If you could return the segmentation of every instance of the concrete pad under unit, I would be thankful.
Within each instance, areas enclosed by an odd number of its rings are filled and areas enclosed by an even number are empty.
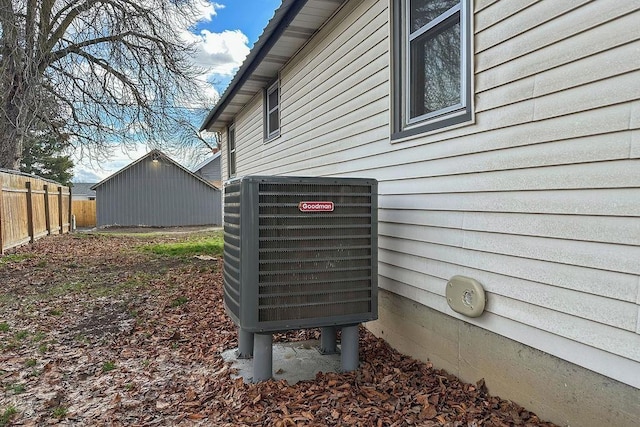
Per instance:
[[[321,354],[319,350],[320,346],[319,340],[309,340],[297,342],[273,343],[272,356],[273,369],[272,378],[276,380],[284,379],[290,384],[294,384],[300,381],[313,380],[318,372],[341,372],[341,357],[339,352],[335,354]],[[223,360],[232,364],[230,366],[238,371],[234,378],[242,377],[245,382],[253,382],[253,359],[239,359],[237,349],[231,349],[222,353]]]

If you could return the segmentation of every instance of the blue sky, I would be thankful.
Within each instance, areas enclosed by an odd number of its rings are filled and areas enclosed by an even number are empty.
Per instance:
[[[210,22],[200,24],[197,29],[207,29],[213,32],[219,33],[225,30],[232,30],[239,29],[247,36],[251,47],[255,43],[268,21],[273,15],[274,12],[280,4],[280,0],[221,0],[216,3],[223,5],[223,8],[217,10],[217,16]]]
[[[195,27],[195,32],[204,42],[204,49],[210,56],[203,61],[204,65],[213,65],[214,86],[220,93],[225,89],[233,76],[227,67],[233,64],[235,72],[239,59],[243,59],[262,33],[264,28],[280,4],[282,0],[221,0],[209,3],[213,7],[214,13],[209,20],[202,21]],[[221,61],[220,65],[215,61]]]
[[[203,24],[197,29],[207,29],[215,33],[220,33],[226,30],[240,30],[243,34],[247,36],[249,49],[253,46],[276,9],[280,6],[281,0],[229,0],[221,2],[225,7],[217,10],[217,15],[209,23]],[[232,78],[228,77],[223,79],[216,85],[219,91],[223,91]]]
[[[219,0],[213,1],[202,0],[202,17],[193,30],[185,35],[185,39],[198,45],[198,54],[193,61],[211,71],[202,78],[210,82],[212,94],[221,95],[253,45],[276,10],[281,5],[281,0]],[[98,182],[147,153],[147,148],[141,143],[135,150],[124,153],[116,149],[109,161],[97,165],[89,159],[75,159],[74,182]],[[186,167],[192,166],[185,159],[174,158]]]

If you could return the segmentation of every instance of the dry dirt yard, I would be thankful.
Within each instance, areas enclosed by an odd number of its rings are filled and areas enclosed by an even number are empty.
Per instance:
[[[237,346],[236,329],[224,312],[221,289],[222,260],[217,257],[156,253],[146,250],[160,243],[177,244],[211,238],[211,233],[79,233],[49,237],[0,257],[0,425],[78,425],[149,426],[160,425],[263,426],[408,426],[553,426],[515,404],[487,394],[484,384],[464,384],[453,376],[398,353],[362,328],[360,335],[360,370],[350,373],[319,373],[314,380],[288,385],[285,381],[244,384],[241,379],[232,379],[231,369],[222,359],[221,352]],[[280,334],[275,340],[303,340],[317,337],[317,330]]]

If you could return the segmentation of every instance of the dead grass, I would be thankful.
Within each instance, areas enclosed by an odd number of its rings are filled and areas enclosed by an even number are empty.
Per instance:
[[[361,367],[356,373],[319,373],[315,379],[291,386],[281,380],[248,385],[231,378],[231,370],[220,357],[221,352],[237,346],[236,328],[223,311],[221,284],[222,261],[217,257],[196,257],[191,242],[220,239],[219,230],[206,234],[180,233],[118,234],[101,233],[55,236],[18,249],[0,263],[0,424],[33,425],[197,425],[210,426],[268,425],[455,426],[551,426],[519,406],[487,394],[482,384],[464,384],[452,376],[396,352],[361,328]],[[317,337],[317,331],[296,331],[276,336],[276,340],[304,340]],[[157,253],[140,247],[176,247],[185,244],[191,248],[176,256],[164,249]]]

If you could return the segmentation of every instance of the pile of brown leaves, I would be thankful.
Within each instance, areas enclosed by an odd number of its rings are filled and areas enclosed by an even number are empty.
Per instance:
[[[232,379],[232,371],[219,354],[237,346],[236,328],[223,310],[221,287],[222,260],[169,258],[142,251],[136,248],[150,242],[183,240],[187,235],[129,235],[77,234],[47,238],[0,258],[0,379],[1,385],[0,424],[30,425],[196,425],[237,426],[241,425],[306,426],[348,425],[369,426],[553,426],[513,403],[488,395],[483,384],[464,384],[453,376],[398,353],[362,328],[360,336],[360,370],[349,373],[319,373],[314,380],[290,385],[281,380],[246,385],[241,379]],[[314,338],[318,331],[291,332],[276,338],[288,340]]]

